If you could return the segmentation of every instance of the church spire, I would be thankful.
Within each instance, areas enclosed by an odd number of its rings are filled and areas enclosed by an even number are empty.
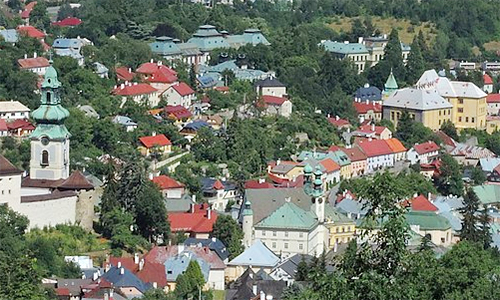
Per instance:
[[[398,85],[396,80],[393,74],[393,71],[391,67],[391,70],[387,80],[384,86],[384,90],[383,93],[384,99],[388,98],[391,95],[397,90],[398,90]]]

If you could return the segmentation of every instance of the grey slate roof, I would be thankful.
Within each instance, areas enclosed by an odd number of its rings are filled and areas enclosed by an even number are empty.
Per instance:
[[[395,92],[387,99],[383,103],[383,107],[390,107],[405,108],[417,110],[421,111],[443,109],[451,109],[452,105],[441,96],[439,94],[436,90],[409,88],[403,88]]]
[[[190,195],[186,193],[183,194],[181,198],[165,198],[165,204],[168,212],[184,212],[188,211],[193,203],[192,199]]]
[[[302,261],[303,257],[305,261],[308,265],[312,260],[313,256],[306,254],[296,254],[291,257],[276,267],[275,269],[281,269],[288,274],[291,278],[295,278],[295,276],[299,263]]]
[[[380,89],[374,86],[364,86],[357,89],[355,93],[355,98],[360,100],[363,101],[369,100],[370,101],[381,101],[382,97],[382,95]]]
[[[275,78],[265,78],[267,79],[257,81],[255,84],[255,86],[264,87],[286,87],[285,85]]]
[[[500,164],[500,158],[490,157],[488,158],[480,158],[479,163],[481,167],[484,172],[492,172],[494,168]]]
[[[190,251],[188,250],[169,258],[165,261],[165,265],[167,281],[171,282],[176,280],[179,275],[183,273],[187,268],[191,260],[195,260],[199,265],[206,282],[208,278],[210,270],[210,265],[204,260],[200,258]]]
[[[116,287],[134,287],[142,293],[144,293],[152,287],[148,284],[146,284],[142,281],[135,275],[131,272],[125,268],[119,268],[112,266],[109,270],[102,275],[102,277],[111,283]],[[120,274],[120,269],[123,269],[123,274]]]
[[[184,245],[189,246],[200,245],[208,248],[216,253],[222,261],[223,261],[228,258],[229,254],[229,253],[226,247],[219,239],[215,238],[204,239],[200,239],[189,237],[191,238],[187,238],[184,242]]]
[[[305,194],[302,188],[282,188],[278,189],[272,188],[266,189],[247,189],[245,192],[245,200],[250,201],[253,212],[253,218],[254,224],[258,223],[284,204],[286,202],[285,198],[291,198],[290,201],[302,209],[307,211],[310,210],[311,204],[311,197]]]

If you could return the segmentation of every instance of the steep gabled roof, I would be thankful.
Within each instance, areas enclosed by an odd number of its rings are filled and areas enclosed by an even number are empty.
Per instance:
[[[47,67],[50,65],[48,60],[44,57],[35,57],[37,58],[32,58],[18,59],[18,63],[20,67],[24,69],[39,68]]]
[[[171,88],[173,88],[179,95],[184,96],[190,95],[195,93],[195,91],[188,85],[184,82],[179,82],[179,83],[172,85]]]
[[[81,19],[74,17],[68,17],[64,19],[59,21],[57,21],[52,23],[53,26],[65,27],[76,26],[81,24],[82,23]]]
[[[500,103],[500,94],[488,94],[486,99],[487,103]]]
[[[115,70],[117,77],[119,80],[128,81],[132,81],[135,75],[135,73],[131,71],[132,70],[126,67],[119,67],[115,69]]]
[[[483,76],[483,80],[485,85],[489,85],[493,84],[493,80],[492,80],[491,76],[487,75],[489,74],[484,74]]]
[[[155,177],[151,180],[156,184],[157,184],[159,188],[163,190],[166,189],[170,189],[183,188],[184,184],[181,183],[168,176],[164,175],[160,175],[160,176]]]
[[[373,111],[375,113],[381,113],[382,111],[382,106],[383,105],[372,102],[368,103],[364,102],[354,102],[353,105],[355,109],[358,114],[365,114],[369,112],[369,111]]]
[[[40,39],[45,37],[46,36],[43,32],[32,26],[18,26],[17,29],[18,33],[22,35],[25,35],[32,38],[36,38]]]
[[[388,145],[394,153],[405,152],[406,152],[407,149],[404,146],[397,138],[390,138],[392,139],[385,140]]]
[[[357,144],[361,149],[367,156],[368,157],[374,157],[384,155],[392,154],[394,153],[387,143],[383,140],[374,140],[370,141],[361,141]]]
[[[123,274],[120,273],[122,268],[112,267],[107,271],[101,277],[112,283],[116,287],[134,287],[142,293],[144,293],[152,287],[148,284],[146,284],[130,271],[123,267]]]
[[[255,240],[254,244],[245,250],[245,251],[228,263],[228,265],[242,266],[263,267],[272,267],[276,266],[279,262],[279,258],[268,248],[263,244],[261,240]]]
[[[438,211],[438,208],[424,196],[422,195],[418,195],[418,196],[406,201],[402,201],[405,206],[410,206],[413,211],[423,211],[434,212]]]
[[[154,93],[158,91],[157,89],[146,83],[135,83],[133,84],[129,83],[131,84],[120,86],[122,85],[115,87],[117,88],[113,89],[112,93],[119,96],[131,96],[146,95]]]
[[[14,175],[21,174],[23,171],[20,170],[16,167],[6,158],[2,155],[0,153],[0,176],[10,175]]]

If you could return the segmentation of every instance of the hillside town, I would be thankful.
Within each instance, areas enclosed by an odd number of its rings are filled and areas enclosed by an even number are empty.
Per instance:
[[[363,11],[344,3],[333,9],[314,0],[300,1],[149,1],[143,3],[132,0],[31,1],[11,0],[0,4],[0,299],[72,300],[177,299],[251,300],[362,299],[498,299],[500,295],[500,106],[500,49],[493,52],[494,37],[451,29],[426,13],[439,4],[419,3],[398,13],[353,0]],[[412,28],[381,26],[378,10]],[[467,27],[482,29],[479,22]]]

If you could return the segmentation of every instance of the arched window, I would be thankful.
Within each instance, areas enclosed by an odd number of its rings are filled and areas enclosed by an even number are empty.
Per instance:
[[[46,96],[47,104],[50,104],[51,102],[51,93],[49,92],[47,92]]]
[[[44,166],[48,166],[49,164],[49,154],[47,150],[43,150],[42,152],[42,156],[41,165]]]

